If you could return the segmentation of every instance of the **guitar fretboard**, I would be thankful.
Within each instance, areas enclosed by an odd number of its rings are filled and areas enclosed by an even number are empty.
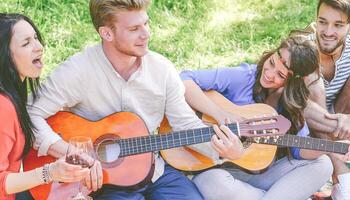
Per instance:
[[[349,144],[327,140],[315,138],[303,137],[294,135],[286,134],[286,135],[275,137],[261,137],[248,140],[255,143],[267,144],[276,145],[284,147],[296,147],[304,149],[316,150],[328,152],[339,153],[344,154],[348,152]]]
[[[201,128],[182,131],[178,131],[166,134],[158,135],[153,135],[141,137],[134,138],[122,139],[118,141],[121,150],[120,157],[149,152],[153,152],[161,150],[179,147],[189,145],[201,143],[208,142],[210,141],[213,134],[215,133],[212,127],[204,127],[206,128]],[[228,126],[233,133],[237,134],[237,124],[229,124]]]

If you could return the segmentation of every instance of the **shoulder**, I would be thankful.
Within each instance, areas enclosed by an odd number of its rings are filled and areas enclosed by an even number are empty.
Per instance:
[[[241,63],[241,64],[235,67],[231,67],[231,68],[234,72],[246,75],[255,75],[257,67],[255,64]]]
[[[5,95],[1,94],[0,95],[0,128],[4,130],[7,132],[9,132],[5,130],[13,129],[18,120],[17,115],[17,113],[14,105],[10,99],[10,98]]]
[[[62,68],[67,70],[86,71],[83,69],[88,66],[92,65],[92,60],[95,62],[96,58],[100,58],[100,54],[103,54],[102,48],[100,44],[96,44],[94,45],[86,46],[84,49],[67,58],[66,60],[59,65],[59,68]]]
[[[10,113],[16,113],[16,111],[14,105],[10,99],[10,98],[3,94],[0,94],[0,107],[1,113],[0,111],[0,116],[6,116],[8,117]]]
[[[175,72],[177,73],[176,69],[173,63],[168,59],[164,56],[158,53],[153,51],[149,51],[144,57],[144,61],[149,69],[150,70],[154,72],[163,73],[164,73],[163,75],[167,74],[171,72],[173,73]]]
[[[349,56],[350,52],[350,36],[349,34],[346,38],[345,43],[345,50],[343,51],[345,55],[346,53],[346,56]]]
[[[348,35],[347,36],[345,40],[345,48],[344,52],[346,52],[350,50],[350,34]]]
[[[162,64],[169,67],[169,66],[173,66],[173,64],[169,59],[162,55],[158,53],[153,51],[149,51],[145,56],[145,58],[148,62],[153,63],[158,65],[158,64],[162,65]]]
[[[255,79],[256,72],[257,68],[255,64],[241,63],[240,65],[233,67],[228,67],[218,68],[218,73],[224,74],[226,76],[230,78],[234,78],[239,80],[240,81]]]
[[[346,38],[346,44],[347,48],[350,48],[350,34],[348,34]]]
[[[55,68],[48,78],[57,78],[61,81],[80,81],[91,72],[90,68],[93,68],[95,61],[97,57],[98,59],[97,53],[103,49],[98,45],[94,45],[92,46],[88,46],[84,49],[67,58],[66,60],[59,64],[59,66]]]

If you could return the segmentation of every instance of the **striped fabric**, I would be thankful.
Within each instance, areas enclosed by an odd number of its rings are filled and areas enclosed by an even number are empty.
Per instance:
[[[327,81],[327,80],[323,78],[324,83],[326,91],[326,104],[329,111],[333,111],[333,104],[338,95],[345,84],[350,74],[350,36],[347,36],[345,44],[345,48],[340,58],[336,61],[335,66],[336,64],[335,74],[334,78],[330,81]]]

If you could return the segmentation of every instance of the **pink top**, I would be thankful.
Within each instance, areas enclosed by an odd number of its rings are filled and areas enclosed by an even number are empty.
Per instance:
[[[20,171],[21,160],[22,161],[21,157],[24,147],[25,142],[25,138],[20,125],[16,112],[15,108],[13,104],[7,96],[0,94],[0,152],[0,200],[15,200],[15,194],[7,195],[5,189],[5,184],[6,178],[9,173],[16,173]]]

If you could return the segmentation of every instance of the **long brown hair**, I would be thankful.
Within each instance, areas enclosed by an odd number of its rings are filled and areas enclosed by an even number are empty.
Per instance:
[[[308,98],[310,93],[307,86],[304,81],[304,77],[314,72],[319,73],[319,57],[316,44],[308,38],[302,35],[295,35],[289,37],[281,42],[280,46],[275,50],[264,53],[257,65],[256,79],[253,90],[253,97],[256,102],[264,103],[268,95],[268,89],[263,87],[260,83],[260,78],[262,74],[262,69],[265,62],[271,55],[281,49],[285,49],[289,51],[290,55],[290,64],[289,69],[293,72],[288,77],[284,86],[282,94],[279,100],[279,106],[281,106],[281,113],[291,121],[291,128],[289,132],[291,134],[295,134],[304,126],[305,120],[303,115],[303,111],[306,107]]]

